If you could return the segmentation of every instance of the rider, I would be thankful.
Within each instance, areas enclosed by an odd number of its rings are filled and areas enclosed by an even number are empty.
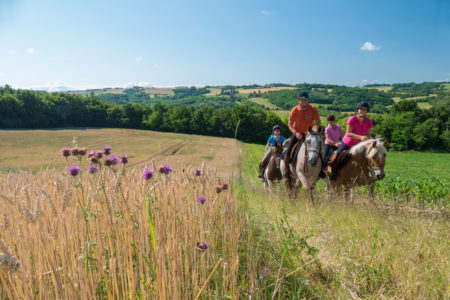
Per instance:
[[[270,136],[267,143],[265,151],[265,154],[259,166],[259,170],[260,172],[258,176],[259,178],[263,178],[264,169],[266,168],[268,161],[269,163],[270,153],[275,144],[282,145],[286,138],[280,135],[281,133],[281,129],[280,125],[274,125],[272,129],[272,131],[273,135]]]
[[[328,114],[326,118],[328,125],[325,130],[325,139],[323,155],[324,159],[323,161],[324,165],[324,167],[326,166],[326,162],[330,159],[332,152],[336,150],[339,145],[339,141],[341,136],[342,130],[340,125],[335,123],[335,116],[332,114]]]
[[[346,123],[347,125],[346,133],[343,138],[342,142],[340,143],[336,152],[336,156],[327,164],[331,167],[331,171],[330,178],[332,181],[336,180],[337,158],[341,152],[348,149],[362,141],[369,139],[371,134],[372,122],[367,116],[369,109],[369,104],[364,101],[357,104],[357,114],[349,118]]]
[[[309,128],[315,125],[320,126],[320,118],[317,109],[313,106],[309,104],[309,94],[305,91],[299,91],[297,95],[298,105],[293,108],[290,113],[288,124],[288,126],[292,134],[286,153],[285,159],[286,170],[283,176],[283,180],[289,180],[290,172],[289,164],[290,162],[290,153],[294,145],[300,140],[298,147],[302,147],[301,146],[304,140],[305,134]]]

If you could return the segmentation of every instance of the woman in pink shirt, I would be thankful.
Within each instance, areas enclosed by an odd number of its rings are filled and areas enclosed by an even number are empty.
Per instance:
[[[357,115],[353,116],[348,119],[347,124],[346,134],[344,135],[343,140],[338,147],[337,152],[336,158],[337,158],[341,152],[352,147],[362,141],[369,139],[371,132],[372,125],[372,121],[366,116],[369,111],[369,105],[366,101],[361,101],[357,106]],[[335,159],[328,164],[332,167],[330,179],[335,181],[336,175],[336,159]]]

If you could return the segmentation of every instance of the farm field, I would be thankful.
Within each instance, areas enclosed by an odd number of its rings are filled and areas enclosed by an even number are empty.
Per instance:
[[[278,107],[269,102],[267,98],[259,97],[252,97],[248,99],[249,101],[262,105],[266,108],[273,110],[276,110]]]
[[[157,298],[193,298],[198,295],[208,299],[219,295],[229,298],[269,298],[276,293],[282,299],[319,297],[323,299],[378,298],[412,298],[444,299],[449,294],[448,285],[449,262],[448,245],[450,228],[446,209],[421,208],[405,203],[385,202],[379,199],[371,203],[363,192],[358,192],[355,201],[351,203],[326,198],[321,184],[317,196],[318,202],[314,207],[307,203],[302,192],[299,199],[290,201],[281,194],[267,195],[256,175],[257,166],[263,154],[264,145],[247,144],[220,138],[123,129],[70,129],[66,130],[1,130],[2,150],[0,158],[0,209],[6,213],[0,219],[3,229],[1,249],[9,255],[10,266],[19,278],[33,278],[29,280],[16,280],[12,275],[0,276],[0,285],[4,287],[2,297],[17,295],[24,298],[33,292],[50,297],[72,298],[77,292],[86,297],[125,297],[131,290],[136,296],[151,295]],[[99,149],[106,144],[111,145],[113,154],[128,153],[130,162],[126,168],[102,168],[97,176],[84,172],[78,177],[67,176],[67,164],[79,164],[76,158],[63,159],[60,151],[63,146],[72,146],[73,135],[77,137],[78,144],[89,149]],[[389,153],[386,170],[389,175],[413,178],[426,174],[446,179],[450,154],[412,152],[408,153]],[[168,175],[156,174],[147,182],[142,177],[143,168],[153,167],[152,158],[158,166],[163,162],[174,168]],[[217,186],[224,180],[230,183],[229,189],[217,191]],[[193,172],[204,160],[206,165],[197,178]],[[39,162],[56,169],[39,170]],[[87,170],[87,161],[81,160],[81,168]],[[204,206],[198,202],[201,195],[206,198]],[[17,169],[34,170],[32,174]],[[23,237],[17,240],[17,231]]]
[[[237,170],[238,154],[235,140],[231,139],[202,136],[192,136],[180,134],[124,129],[99,129],[88,128],[84,129],[68,129],[61,130],[57,129],[41,130],[0,130],[1,149],[0,162],[0,171],[11,169],[26,169],[34,171],[49,167],[61,168],[68,165],[59,153],[63,147],[73,147],[73,137],[77,137],[78,146],[93,150],[100,149],[104,145],[110,145],[117,156],[123,153],[128,153],[131,165],[142,165],[149,164],[153,158],[158,164],[163,162],[178,167],[199,167],[204,160],[210,168],[219,168],[223,172],[230,175]]]
[[[376,86],[372,87],[364,87],[370,89],[375,89],[381,91],[387,92],[391,90],[392,90],[392,86]]]
[[[242,94],[259,93],[264,93],[272,91],[277,91],[287,89],[292,90],[297,89],[294,87],[273,87],[269,88],[264,88],[246,89],[238,89],[238,92]]]

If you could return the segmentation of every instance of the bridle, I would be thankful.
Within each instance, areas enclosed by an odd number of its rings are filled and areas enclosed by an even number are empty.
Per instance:
[[[319,158],[319,163],[322,164],[321,145],[322,141],[320,135],[317,133],[313,133],[309,135],[311,135],[318,136],[320,141],[318,149],[320,150],[312,149],[311,148],[306,141],[307,137],[306,135],[304,136],[305,150],[305,157],[304,168],[304,172],[307,173],[309,162],[309,153],[312,152],[316,153]]]

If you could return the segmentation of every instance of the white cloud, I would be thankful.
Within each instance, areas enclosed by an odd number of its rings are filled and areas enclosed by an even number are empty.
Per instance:
[[[5,76],[7,74],[0,72],[0,77]]]
[[[35,49],[36,48],[30,48],[26,50],[27,53],[31,55],[34,53]]]
[[[271,15],[274,13],[272,11],[266,10],[264,9],[260,11],[261,14],[266,15]]]
[[[376,51],[381,49],[381,47],[375,46],[373,43],[369,42],[365,42],[360,48],[360,50],[367,51]]]
[[[15,54],[15,51],[14,50],[10,50],[9,49],[8,54],[12,54],[10,55]]]
[[[155,68],[159,68],[159,64],[155,64],[157,63],[153,64],[154,69]]]
[[[136,62],[140,62],[143,61],[144,58],[141,56],[139,56],[135,58],[136,60]]]

